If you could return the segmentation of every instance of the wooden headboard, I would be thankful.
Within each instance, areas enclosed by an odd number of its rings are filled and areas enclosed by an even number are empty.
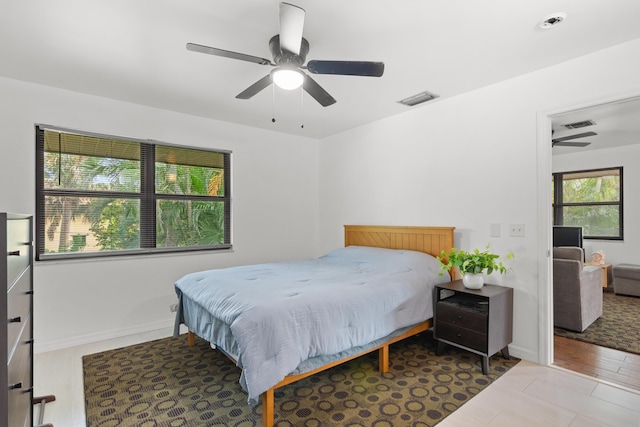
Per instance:
[[[424,252],[435,257],[440,256],[442,250],[448,252],[454,245],[454,227],[402,226],[377,226],[345,225],[345,246],[355,245],[395,249],[403,249]]]

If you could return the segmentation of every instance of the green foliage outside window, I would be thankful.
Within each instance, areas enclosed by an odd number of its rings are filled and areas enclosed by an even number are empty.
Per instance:
[[[554,210],[554,225],[581,226],[586,238],[622,239],[623,235],[622,206],[622,168],[558,173],[554,174],[553,186],[554,192],[553,206]]]
[[[227,194],[228,154],[217,152],[73,134],[43,130],[38,152],[42,157],[40,210],[37,214],[42,235],[39,241],[38,254],[102,253],[112,251],[132,251],[160,249],[188,249],[223,246],[229,247],[229,198]],[[145,173],[151,167],[153,174]]]

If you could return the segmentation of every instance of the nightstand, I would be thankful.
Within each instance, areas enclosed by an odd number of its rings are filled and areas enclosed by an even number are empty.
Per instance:
[[[508,345],[512,342],[513,306],[513,289],[508,287],[486,284],[479,290],[465,288],[461,280],[457,280],[447,284],[437,285],[434,289],[434,319],[433,336],[437,341],[437,354],[441,352],[445,345],[449,344],[482,356],[482,371],[485,376],[488,372],[488,358],[501,350],[504,358],[509,358]]]

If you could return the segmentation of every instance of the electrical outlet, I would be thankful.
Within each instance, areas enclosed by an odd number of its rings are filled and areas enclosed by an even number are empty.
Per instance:
[[[176,312],[177,310],[177,308],[178,304],[176,303],[172,304],[169,305],[170,312]]]
[[[525,225],[523,224],[510,224],[509,227],[509,235],[513,237],[524,237],[525,235]]]

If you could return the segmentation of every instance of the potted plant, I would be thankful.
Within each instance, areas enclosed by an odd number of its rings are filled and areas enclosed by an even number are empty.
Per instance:
[[[507,269],[499,259],[500,255],[489,252],[490,246],[488,244],[483,252],[477,248],[470,252],[453,248],[448,252],[442,251],[441,256],[436,258],[440,263],[441,270],[449,271],[456,266],[459,270],[465,287],[472,289],[480,289],[484,284],[484,278],[483,273],[491,274],[493,271],[497,271],[501,274],[505,273]],[[509,253],[505,257],[513,259],[513,254]]]

